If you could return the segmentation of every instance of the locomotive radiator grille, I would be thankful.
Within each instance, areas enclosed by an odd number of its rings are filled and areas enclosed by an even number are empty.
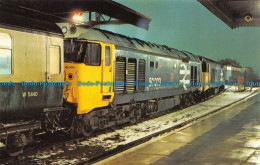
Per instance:
[[[128,60],[127,71],[127,92],[130,92],[131,93],[135,91],[135,87],[134,83],[136,80],[136,60],[134,59],[130,59]]]
[[[146,64],[145,66],[145,60],[139,60],[138,73],[138,82],[144,83],[145,81],[145,68]],[[144,91],[145,90],[145,86],[139,85],[138,87],[138,91]]]
[[[117,93],[121,93],[125,92],[125,87],[122,83],[121,85],[120,82],[125,82],[126,78],[126,59],[123,57],[117,57],[116,60],[115,75],[115,79],[116,83],[117,83],[119,84],[115,85],[115,92]]]

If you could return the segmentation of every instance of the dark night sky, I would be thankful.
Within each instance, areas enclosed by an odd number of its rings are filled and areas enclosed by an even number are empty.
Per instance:
[[[229,58],[237,60],[243,67],[250,66],[255,70],[260,71],[260,27],[254,27],[238,28],[233,30],[230,28],[198,2],[195,0],[114,0],[143,14],[152,18],[149,29],[148,31],[129,25],[104,26],[101,28],[126,35],[131,37],[135,37],[143,40],[165,45],[182,50],[186,50],[198,55],[201,55],[215,60],[219,60],[225,58]]]

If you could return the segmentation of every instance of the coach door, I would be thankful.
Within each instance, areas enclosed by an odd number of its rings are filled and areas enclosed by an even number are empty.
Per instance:
[[[46,77],[48,82],[62,82],[63,80],[63,59],[62,53],[63,53],[62,49],[63,45],[63,41],[61,38],[47,37],[48,41],[47,48],[47,66],[46,64],[47,69],[47,73]]]
[[[103,48],[102,59],[102,82],[103,84],[101,88],[101,92],[103,93],[103,99],[110,99],[113,91],[113,85],[112,87],[113,79],[113,47],[112,45],[104,44]]]

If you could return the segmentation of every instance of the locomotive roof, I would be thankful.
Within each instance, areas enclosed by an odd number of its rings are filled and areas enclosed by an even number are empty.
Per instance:
[[[233,67],[242,68],[240,65],[241,64],[239,64],[235,61],[230,59],[226,59],[226,60],[221,62],[223,66],[224,65],[229,65]]]
[[[135,38],[128,37],[120,34],[115,33],[108,31],[97,29],[87,28],[83,33],[79,34],[78,38],[81,39],[85,39],[95,41],[100,41],[114,44],[118,46],[126,47],[143,51],[147,52],[161,56],[179,59],[185,61],[200,61],[198,57],[198,56],[192,54],[192,53],[176,50],[178,49],[171,48],[165,45],[161,45],[149,42],[148,42]]]
[[[220,63],[208,58],[201,56],[199,56],[200,59],[207,62],[207,63],[211,63],[209,62],[213,63],[220,64]]]

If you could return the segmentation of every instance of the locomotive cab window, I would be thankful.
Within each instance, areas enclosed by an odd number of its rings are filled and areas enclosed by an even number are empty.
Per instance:
[[[65,40],[64,43],[65,51],[64,55],[65,61],[74,62],[78,62],[83,63],[87,65],[98,66],[100,66],[101,62],[101,45],[96,43],[85,42],[79,41],[75,41]]]
[[[191,66],[191,81],[195,82],[194,81],[194,66]]]
[[[195,71],[194,78],[194,82],[198,82],[197,75],[197,67],[198,66],[194,67],[194,73]]]
[[[211,69],[211,81],[214,82],[215,82],[215,69]]]
[[[84,59],[84,63],[87,65],[99,66],[101,63],[101,48],[100,44],[92,43],[88,43],[86,47],[85,57]]]
[[[207,63],[206,62],[202,62],[202,72],[207,72]]]
[[[0,31],[0,75],[10,75],[12,71],[12,40],[10,35],[6,33],[1,33]]]
[[[191,66],[191,81],[195,82],[199,81],[197,79],[197,66]]]

